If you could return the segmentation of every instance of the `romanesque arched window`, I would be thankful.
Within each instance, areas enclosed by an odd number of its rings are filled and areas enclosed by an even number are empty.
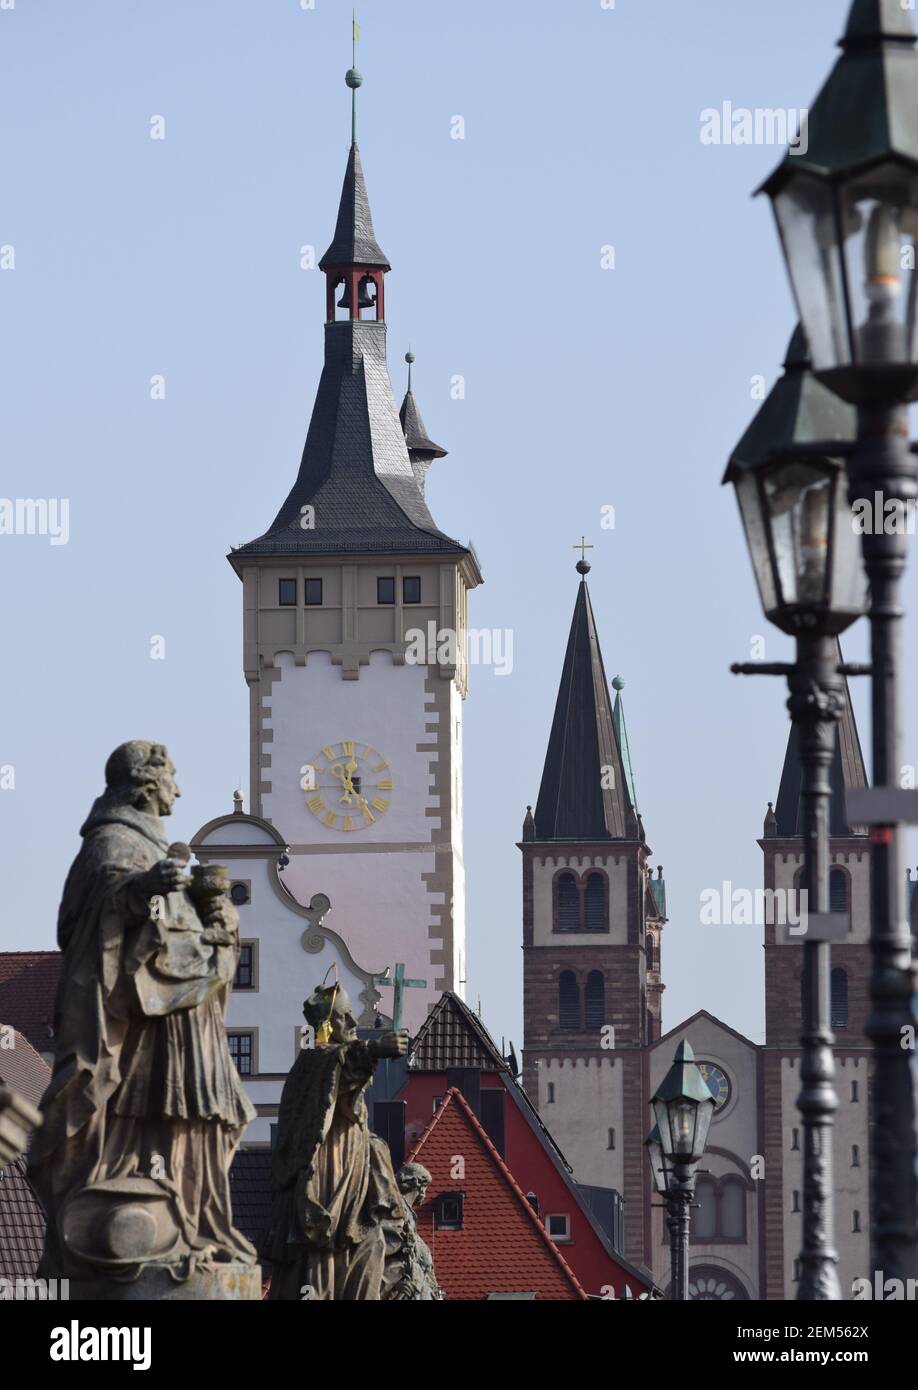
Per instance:
[[[605,1021],[605,1003],[604,978],[601,971],[593,970],[588,973],[585,989],[585,1027],[590,1028],[601,1028]]]
[[[832,1029],[847,1028],[849,1020],[848,991],[848,974],[845,969],[837,967],[832,969],[830,987],[831,994],[830,1011],[830,1025]]]
[[[592,872],[587,875],[584,896],[584,926],[586,931],[608,931],[608,917],[606,897],[607,881],[604,874]]]
[[[729,1240],[743,1240],[746,1234],[746,1192],[742,1179],[729,1176],[722,1181],[720,1196],[720,1236]]]
[[[829,879],[829,909],[831,913],[842,914],[847,914],[850,906],[849,899],[849,878],[845,868],[835,867],[830,870]]]
[[[579,894],[574,873],[564,872],[559,875],[556,881],[557,887],[557,911],[556,930],[561,931],[569,931],[574,932],[579,929]]]
[[[560,973],[559,980],[559,1024],[562,1029],[570,1029],[575,1030],[580,1028],[580,992],[574,971],[566,970]]]

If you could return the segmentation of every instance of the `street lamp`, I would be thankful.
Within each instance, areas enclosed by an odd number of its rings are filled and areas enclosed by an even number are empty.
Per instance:
[[[789,345],[783,373],[731,456],[723,482],[733,482],[765,614],[780,629],[796,636],[796,661],[793,665],[756,663],[732,668],[740,674],[786,674],[790,693],[788,708],[797,730],[801,757],[804,849],[802,882],[806,891],[803,949],[803,1013],[801,1031],[801,1090],[797,1102],[803,1126],[803,1225],[798,1299],[839,1300],[834,1234],[832,1176],[832,1125],[837,1104],[829,1010],[830,958],[828,904],[830,771],[835,748],[836,726],[844,707],[836,638],[864,611],[865,583],[847,501],[843,462],[827,455],[822,440],[835,440],[841,449],[854,437],[855,411],[812,377],[804,334],[798,325]]]
[[[788,154],[763,187],[773,204],[787,266],[818,380],[858,407],[858,443],[848,456],[849,498],[864,520],[861,541],[870,590],[872,705],[872,791],[860,794],[857,819],[871,826],[871,1012],[866,1027],[875,1049],[871,1162],[872,1268],[906,1281],[918,1270],[918,1198],[915,1175],[915,1109],[909,1053],[901,1044],[913,1028],[913,972],[902,868],[901,824],[915,819],[914,795],[901,791],[901,582],[907,558],[907,516],[918,495],[918,465],[909,445],[905,403],[918,398],[918,52],[908,8],[898,0],[853,0],[839,60],[810,111],[804,148]]]
[[[765,617],[784,631],[797,637],[812,634],[837,635],[865,611],[865,583],[847,497],[845,470],[841,461],[812,450],[811,445],[822,440],[850,440],[854,438],[855,412],[815,381],[809,369],[805,339],[799,325],[789,344],[782,376],[733,452],[724,480],[734,484]]]
[[[690,1211],[694,1195],[697,1166],[703,1155],[715,1106],[713,1094],[694,1060],[693,1050],[686,1040],[678,1046],[672,1065],[651,1100],[656,1123],[646,1141],[656,1190],[667,1197],[667,1217],[670,1229],[672,1260],[672,1299],[688,1301]]]

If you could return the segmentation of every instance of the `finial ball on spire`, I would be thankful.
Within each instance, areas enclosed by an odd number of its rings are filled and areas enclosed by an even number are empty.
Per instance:
[[[625,685],[625,680],[620,675],[616,675],[611,682],[613,688],[617,691],[621,691]]]
[[[347,86],[353,90],[360,87],[363,82],[363,76],[357,68],[353,67],[347,71],[345,78]]]
[[[410,349],[405,355],[405,360],[410,366],[416,359],[414,353]]]
[[[579,574],[585,577],[591,571],[591,565],[585,559],[581,559],[576,564],[575,568]]]

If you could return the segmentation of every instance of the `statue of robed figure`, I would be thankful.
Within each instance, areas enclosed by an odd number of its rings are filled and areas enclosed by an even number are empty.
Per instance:
[[[348,995],[336,985],[319,987],[304,1004],[304,1016],[315,1032],[315,1045],[301,1049],[282,1092],[272,1170],[273,1200],[271,1222],[261,1255],[272,1262],[270,1300],[382,1300],[387,1253],[385,1223],[403,1219],[403,1206],[386,1143],[370,1131],[364,1093],[379,1058],[405,1055],[409,1036],[404,1029],[367,1042],[359,1041]]]
[[[106,786],[82,828],[83,845],[67,877],[57,925],[63,965],[55,1012],[55,1059],[52,1078],[41,1104],[43,1120],[29,1155],[30,1176],[49,1219],[41,1274],[81,1280],[132,1281],[152,1265],[183,1282],[199,1267],[235,1261],[253,1267],[257,1253],[232,1224],[228,1168],[245,1126],[254,1114],[228,1050],[224,1024],[225,1005],[239,959],[238,916],[227,895],[228,882],[221,866],[199,866],[185,877],[186,845],[167,846],[160,817],[169,814],[179,793],[172,764],[163,745],[135,740],[116,748],[105,768]]]

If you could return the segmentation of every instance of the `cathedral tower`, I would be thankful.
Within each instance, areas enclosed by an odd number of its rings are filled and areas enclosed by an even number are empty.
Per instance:
[[[465,973],[465,919],[462,847],[462,705],[467,687],[466,651],[467,593],[482,581],[475,553],[437,528],[424,497],[424,478],[430,462],[445,452],[427,438],[411,391],[398,418],[386,360],[385,279],[391,266],[375,235],[358,145],[352,139],[333,238],[319,265],[325,277],[325,360],[297,478],[268,530],[227,557],[243,583],[243,665],[250,693],[250,777],[252,813],[277,828],[290,846],[285,886],[303,904],[318,890],[331,899],[334,926],[355,958],[379,968],[402,961],[408,975],[426,980],[426,988],[406,992],[406,1024],[414,1030],[444,988],[461,991]],[[363,79],[353,68],[346,77],[353,94]]]
[[[623,680],[613,679],[614,704],[606,678],[586,578],[590,566],[582,559],[576,566],[581,576],[535,813],[528,811],[523,829],[524,1075],[526,1088],[581,1184],[616,1189],[625,1196],[625,1249],[643,1259],[643,1196],[646,1162],[642,1143],[649,1124],[643,1098],[643,1048],[660,1034],[660,934],[665,921],[665,887],[661,876],[651,877],[649,851],[638,809],[622,700]]]
[[[869,1002],[870,843],[865,828],[849,825],[845,805],[846,790],[867,786],[867,777],[847,682],[831,772],[830,835],[830,912],[838,918],[839,930],[831,943],[830,1024],[835,1037],[835,1084],[839,1102],[834,1128],[834,1167],[836,1244],[843,1297],[850,1298],[852,1279],[869,1275],[869,1195],[870,1045],[865,1033]],[[800,1088],[800,1048],[803,955],[800,938],[775,921],[765,926],[766,1043],[762,1053],[763,1085],[765,1269],[762,1298],[794,1298],[796,1291],[802,1199],[802,1126],[796,1103]],[[791,729],[776,804],[769,803],[761,846],[764,856],[764,887],[782,892],[799,891],[803,855],[801,794],[802,768],[796,729]]]

